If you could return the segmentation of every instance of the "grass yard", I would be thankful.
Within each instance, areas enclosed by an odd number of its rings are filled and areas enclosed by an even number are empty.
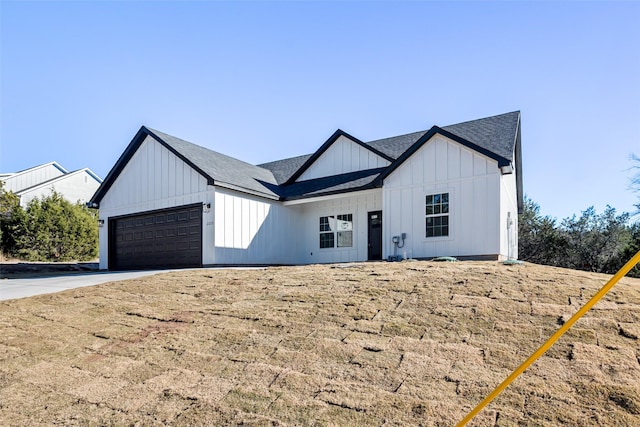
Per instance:
[[[609,276],[535,265],[507,266],[494,262],[403,262],[268,268],[264,270],[197,270],[171,273],[18,300],[0,301],[0,425],[67,425],[420,426],[450,426],[459,421],[521,363],[608,280]],[[607,296],[470,424],[481,426],[640,426],[640,280],[624,278]]]

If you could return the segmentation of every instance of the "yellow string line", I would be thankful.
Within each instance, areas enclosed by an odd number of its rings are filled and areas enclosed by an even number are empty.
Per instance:
[[[596,304],[606,293],[640,261],[640,250],[595,294],[592,298],[559,329],[534,353],[511,374],[490,394],[479,404],[461,421],[455,427],[463,427],[497,396],[514,380],[551,347],[573,324]]]

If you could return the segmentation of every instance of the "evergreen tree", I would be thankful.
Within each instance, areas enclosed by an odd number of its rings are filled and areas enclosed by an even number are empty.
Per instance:
[[[622,257],[621,266],[633,257],[640,249],[640,223],[634,223],[630,228],[630,237],[629,241],[627,245],[624,249],[622,253]],[[637,264],[628,274],[629,276],[634,277],[640,277],[640,264]]]
[[[549,216],[542,216],[540,213],[540,206],[532,200],[525,196],[524,205],[524,210],[519,219],[519,258],[525,261],[541,264],[559,266],[566,255],[567,243],[565,235],[558,229],[555,219]]]
[[[97,214],[79,203],[73,204],[64,199],[60,194],[54,192],[50,196],[32,200],[24,211],[20,212],[17,223],[14,228],[15,248],[14,252],[21,258],[31,261],[68,261],[77,260],[81,261],[93,259],[98,256],[98,237]]]
[[[21,208],[19,203],[20,199],[13,192],[4,190],[4,183],[0,180],[0,250],[2,253],[9,254],[14,251],[15,245],[14,235],[12,231],[14,227]]]
[[[564,266],[571,268],[596,272],[613,273],[622,265],[622,253],[629,242],[631,237],[630,229],[627,224],[630,216],[627,212],[617,216],[614,208],[607,206],[603,214],[597,214],[593,206],[585,210],[579,218],[574,215],[570,218],[566,218],[561,224],[564,233],[567,237],[568,246],[567,256]]]

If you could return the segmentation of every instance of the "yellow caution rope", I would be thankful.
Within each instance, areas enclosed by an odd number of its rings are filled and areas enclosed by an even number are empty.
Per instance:
[[[592,298],[559,329],[534,353],[514,371],[492,392],[479,404],[461,421],[455,426],[463,427],[497,396],[514,380],[551,347],[573,324],[596,304],[606,293],[640,261],[640,250],[595,294]]]

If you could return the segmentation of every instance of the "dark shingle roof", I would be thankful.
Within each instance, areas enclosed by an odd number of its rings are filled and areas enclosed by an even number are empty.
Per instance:
[[[442,129],[446,130],[508,160],[513,162],[514,151],[520,114],[518,111],[508,113],[485,118],[442,127]]]
[[[148,129],[155,135],[185,157],[218,185],[225,186],[225,184],[250,190],[272,196],[278,196],[273,192],[260,183],[276,184],[276,180],[271,171],[236,159],[155,130]]]
[[[421,131],[412,133],[388,138],[373,141],[366,144],[394,159],[396,159],[418,140],[418,139],[424,135],[427,131]]]
[[[292,182],[291,184],[274,187],[271,189],[278,192],[281,198],[288,200],[292,200],[310,197],[315,197],[324,195],[374,188],[376,179],[386,168],[376,168],[374,169],[364,170],[308,180]]]
[[[399,166],[436,133],[442,133],[469,147],[498,160],[500,166],[515,161],[514,154],[519,133],[520,112],[508,113],[442,127],[433,126],[430,130],[417,132],[368,142],[362,142],[339,130],[315,153],[275,161],[258,165],[252,165],[161,132],[142,127],[125,151],[94,196],[92,202],[98,203],[147,135],[151,135],[207,178],[210,184],[235,189],[282,200],[289,200],[365,189],[380,186],[383,179]],[[296,174],[300,174],[301,168],[309,166],[310,159],[318,156],[342,133],[358,143],[393,160],[389,167],[372,169],[303,181],[295,181]]]
[[[284,183],[313,155],[311,154],[304,155],[257,165],[259,167],[267,169],[271,171],[276,180],[278,185]]]

